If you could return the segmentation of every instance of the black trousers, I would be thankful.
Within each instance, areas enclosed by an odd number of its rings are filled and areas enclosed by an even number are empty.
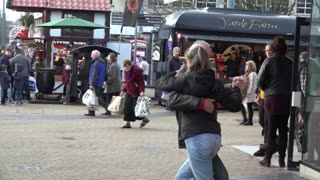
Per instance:
[[[5,104],[6,98],[8,98],[8,89],[2,89],[1,87],[1,104]]]
[[[268,113],[268,125],[269,125],[268,129],[267,148],[267,153],[272,156],[272,152],[276,145],[277,134],[276,133],[278,129],[279,137],[278,136],[279,143],[278,148],[279,158],[285,158],[286,154],[287,143],[288,139],[288,122],[289,114],[280,115],[276,115]]]
[[[138,95],[132,96],[134,95],[132,95],[127,92],[125,96],[124,111],[124,116],[123,120],[129,122],[129,121],[134,122],[136,120],[141,120],[145,118],[137,117],[135,115],[135,109],[134,111],[138,97]]]
[[[262,99],[260,100],[259,109],[259,123],[264,130],[265,119],[265,115],[264,104],[264,100]]]
[[[24,83],[23,90],[25,94],[26,99],[29,101],[31,99],[30,96],[29,81],[29,76],[24,76],[23,79],[24,79]]]
[[[247,103],[248,115],[247,117],[247,113],[245,108],[242,104],[242,108],[241,111],[244,119],[242,120],[252,122],[253,118],[253,102],[249,103]]]

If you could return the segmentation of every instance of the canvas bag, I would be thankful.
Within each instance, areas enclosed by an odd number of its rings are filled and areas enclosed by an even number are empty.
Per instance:
[[[137,100],[137,102],[135,108],[135,116],[138,117],[146,117],[150,115],[150,106],[151,98],[150,98],[146,96],[139,96]]]
[[[91,105],[96,105],[96,96],[94,92],[95,91],[93,91],[89,89],[88,89],[84,95],[83,95],[82,99],[82,103],[86,105],[88,107],[93,106]]]
[[[107,109],[108,110],[111,112],[119,114],[123,114],[124,106],[124,97],[122,96],[113,96],[111,101]]]

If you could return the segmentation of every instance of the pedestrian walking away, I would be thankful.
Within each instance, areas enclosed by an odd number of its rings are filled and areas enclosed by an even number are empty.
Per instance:
[[[106,103],[108,107],[110,103],[113,96],[120,96],[121,84],[120,67],[117,61],[116,55],[114,53],[110,53],[107,57],[108,67],[107,75],[107,79],[105,82],[105,88],[104,90],[106,94]],[[108,110],[105,110],[107,111],[101,114],[103,115],[111,115],[111,112]]]
[[[24,91],[26,99],[29,101],[31,100],[30,96],[29,83],[29,77],[32,71],[31,67],[31,63],[29,59],[25,56],[23,50],[19,49],[16,49],[15,52],[16,53],[15,57],[11,58],[10,61],[11,69],[15,69],[15,65],[17,64],[21,64],[23,67],[22,76],[23,74],[23,87],[22,91]]]

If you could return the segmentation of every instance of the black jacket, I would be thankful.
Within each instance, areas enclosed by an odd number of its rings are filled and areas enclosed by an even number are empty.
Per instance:
[[[291,95],[292,72],[292,67],[293,61],[289,58],[285,56],[273,56],[265,60],[261,66],[258,76],[258,85],[261,89],[265,91],[265,96],[274,95]]]
[[[4,64],[5,65],[7,66],[7,71],[11,77],[12,73],[12,72],[10,64],[10,57],[5,54],[1,56],[0,59],[0,65]]]
[[[182,63],[179,58],[172,57],[169,61],[168,64],[168,73],[174,72],[178,70],[179,70],[182,65]]]
[[[174,91],[176,92],[169,95],[169,105],[174,110],[179,111],[179,114],[177,115],[181,138],[182,139],[186,139],[193,136],[206,133],[221,134],[221,130],[220,125],[217,121],[217,112],[216,110],[211,114],[198,109],[201,103],[202,98],[211,98],[216,100],[215,107],[217,107],[217,102],[220,102],[224,108],[233,112],[237,112],[241,109],[242,101],[239,88],[232,88],[228,85],[231,88],[225,88],[222,82],[215,80],[214,71],[210,70],[201,71],[187,74],[184,76],[176,77],[174,72],[160,78],[156,83],[156,88],[169,92]]]

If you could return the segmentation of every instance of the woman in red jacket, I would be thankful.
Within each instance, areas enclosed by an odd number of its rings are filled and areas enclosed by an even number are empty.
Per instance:
[[[126,121],[126,124],[121,128],[131,128],[131,126],[130,122],[134,122],[137,119],[142,121],[140,125],[140,128],[144,127],[149,121],[147,118],[143,118],[137,117],[135,115],[134,109],[139,95],[144,96],[145,87],[144,82],[143,70],[136,65],[133,65],[130,60],[124,60],[123,65],[123,66],[125,70],[124,76],[125,74],[125,84],[122,89],[120,95],[121,96],[125,95],[124,112],[124,121]]]

